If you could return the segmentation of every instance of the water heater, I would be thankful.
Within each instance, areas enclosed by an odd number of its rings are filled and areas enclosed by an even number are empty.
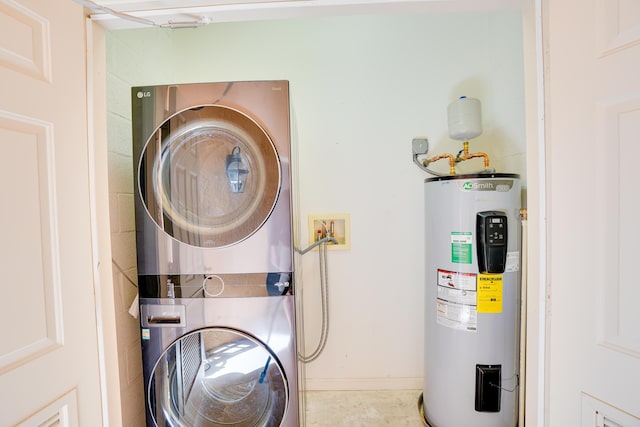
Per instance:
[[[519,175],[503,173],[442,176],[425,179],[426,233],[425,381],[423,396],[424,417],[431,427],[516,427],[518,420],[520,278],[520,248],[521,232],[519,216],[521,192]]]

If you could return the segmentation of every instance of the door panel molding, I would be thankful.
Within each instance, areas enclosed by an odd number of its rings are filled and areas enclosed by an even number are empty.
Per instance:
[[[28,418],[14,426],[16,427],[78,427],[78,410],[77,393],[75,389],[72,389],[36,412]]]
[[[597,145],[603,149],[598,166],[596,179],[598,191],[598,199],[605,202],[598,205],[600,243],[598,259],[602,260],[598,282],[598,314],[597,319],[599,344],[615,351],[619,351],[640,359],[640,331],[637,327],[640,322],[640,314],[635,306],[640,298],[640,288],[636,287],[637,275],[635,269],[637,243],[640,239],[640,231],[636,225],[635,206],[637,160],[640,159],[640,148],[636,141],[640,128],[640,94],[632,94],[627,96],[602,101],[597,104],[596,113],[596,121],[599,133]]]
[[[620,51],[640,43],[640,2],[633,0],[598,0],[596,5],[598,18],[596,27],[597,47],[597,55],[601,57]]]
[[[51,82],[50,45],[50,38],[49,23],[46,19],[12,0],[1,0],[0,5],[0,25],[10,30],[13,37],[0,38],[0,65],[47,82]]]
[[[11,267],[4,272],[6,301],[12,302],[0,312],[0,321],[7,326],[20,322],[21,328],[6,329],[0,347],[0,374],[12,369],[60,347],[63,343],[62,305],[58,241],[57,210],[55,199],[56,190],[53,151],[53,125],[40,120],[0,110],[0,152],[12,153],[12,160],[6,163],[0,171],[3,199],[8,226],[3,233],[7,243],[0,248],[0,255]],[[13,185],[17,179],[21,180],[20,186]]]
[[[582,414],[580,427],[640,427],[640,419],[607,403],[595,397],[583,392],[581,395],[581,402]]]

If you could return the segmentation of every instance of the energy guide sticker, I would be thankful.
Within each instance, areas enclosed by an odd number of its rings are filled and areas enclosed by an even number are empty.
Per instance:
[[[478,313],[502,313],[503,291],[503,274],[479,274],[477,280],[477,309]]]

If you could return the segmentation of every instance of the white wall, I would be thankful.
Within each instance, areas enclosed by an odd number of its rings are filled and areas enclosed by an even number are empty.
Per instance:
[[[350,213],[352,250],[329,252],[331,334],[323,356],[307,366],[307,387],[317,389],[351,389],[422,388],[423,361],[423,208],[422,182],[427,176],[412,164],[410,141],[416,135],[428,135],[433,153],[456,152],[462,147],[447,137],[446,106],[460,95],[477,97],[483,102],[484,134],[471,142],[471,151],[486,151],[499,171],[525,174],[524,94],[521,16],[519,12],[475,12],[471,13],[438,13],[390,16],[356,16],[223,24],[188,30],[147,29],[112,32],[107,37],[107,61],[109,96],[109,124],[112,207],[125,216],[132,215],[130,197],[132,189],[129,119],[129,87],[137,85],[238,80],[286,79],[290,81],[294,134],[298,149],[300,225],[303,229],[301,246],[306,246],[306,215],[320,213]],[[312,253],[304,257],[305,327],[308,351],[314,347],[320,329],[317,256]],[[126,225],[111,224],[123,232],[114,244],[114,255],[127,269],[134,269],[133,236]],[[482,165],[472,162],[462,170],[473,170]]]

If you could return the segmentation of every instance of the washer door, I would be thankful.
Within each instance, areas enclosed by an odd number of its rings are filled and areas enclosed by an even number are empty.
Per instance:
[[[288,390],[285,376],[279,362],[263,343],[245,333],[225,328],[207,328],[181,337],[163,353],[154,368],[149,384],[149,407],[156,425],[161,426],[200,427],[228,426],[232,425],[237,427],[280,426],[288,404]]]
[[[185,110],[175,114],[163,123],[148,140],[142,153],[139,168],[139,178],[141,198],[149,214],[161,229],[174,238],[189,245],[201,247],[225,247],[242,241],[258,230],[268,218],[274,207],[280,190],[281,172],[277,152],[266,131],[245,114],[231,108],[217,105],[206,105]]]

